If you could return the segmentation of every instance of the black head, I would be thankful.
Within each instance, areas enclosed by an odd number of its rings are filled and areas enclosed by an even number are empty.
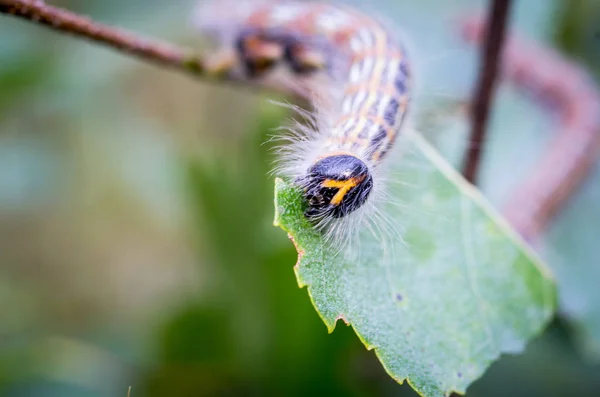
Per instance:
[[[329,216],[340,218],[356,210],[366,202],[373,186],[373,180],[368,168],[364,162],[355,156],[346,154],[327,156],[317,161],[308,169],[306,177],[302,181],[308,206],[304,214],[309,218],[321,218]]]

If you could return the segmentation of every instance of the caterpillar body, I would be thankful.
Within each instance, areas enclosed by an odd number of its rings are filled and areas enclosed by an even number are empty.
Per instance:
[[[226,0],[202,6],[196,20],[203,31],[217,37],[225,54],[213,65],[222,73],[227,73],[236,78],[261,79],[278,67],[284,67],[295,82],[300,82],[324,72],[329,80],[307,94],[315,105],[315,114],[308,115],[309,127],[298,125],[301,134],[292,137],[282,149],[284,163],[280,169],[291,175],[303,190],[307,207],[304,215],[319,226],[329,226],[362,208],[380,188],[379,168],[394,144],[405,117],[410,100],[410,67],[403,47],[399,40],[379,22],[351,8],[326,3],[291,1],[267,2],[230,2]],[[326,103],[325,109],[318,108]]]

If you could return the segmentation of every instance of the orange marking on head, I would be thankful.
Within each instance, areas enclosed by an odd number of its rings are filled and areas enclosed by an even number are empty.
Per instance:
[[[322,182],[322,186],[326,188],[338,188],[338,192],[334,196],[331,201],[331,204],[336,206],[340,204],[343,200],[348,191],[362,182],[367,176],[363,175],[357,177],[339,181],[331,179],[327,179]]]

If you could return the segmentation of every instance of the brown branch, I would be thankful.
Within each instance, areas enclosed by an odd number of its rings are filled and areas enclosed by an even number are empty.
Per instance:
[[[473,99],[472,108],[472,121],[469,145],[463,170],[464,177],[472,183],[476,182],[484,144],[486,136],[486,129],[490,106],[495,87],[502,54],[501,50],[505,37],[506,27],[510,10],[511,0],[490,0],[493,2],[488,17],[487,23],[488,29],[481,56],[482,60],[476,92]]]
[[[39,0],[0,0],[0,13],[7,14],[40,24],[55,30],[93,41],[164,67],[168,67],[200,77],[207,78],[225,77],[211,72],[206,66],[205,61],[202,57],[194,54],[190,51],[158,40],[143,38],[124,30],[100,24],[89,19],[66,10],[50,6]]]

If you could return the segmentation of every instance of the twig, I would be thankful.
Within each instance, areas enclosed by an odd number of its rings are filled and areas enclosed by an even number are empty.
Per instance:
[[[473,99],[472,108],[472,122],[468,148],[463,173],[466,179],[472,183],[476,182],[481,157],[486,135],[486,129],[491,100],[495,87],[502,54],[501,50],[504,41],[509,12],[512,0],[493,0],[487,23],[488,29],[482,53],[482,62],[476,92]]]
[[[39,0],[0,0],[0,13],[7,14],[49,27],[54,30],[70,34],[99,43],[159,65],[168,67],[200,77],[207,78],[217,78],[222,76],[213,74],[206,68],[205,61],[202,57],[194,54],[190,51],[155,39],[147,39],[121,29],[108,26],[97,23],[88,18],[76,14],[66,10],[50,6]]]

